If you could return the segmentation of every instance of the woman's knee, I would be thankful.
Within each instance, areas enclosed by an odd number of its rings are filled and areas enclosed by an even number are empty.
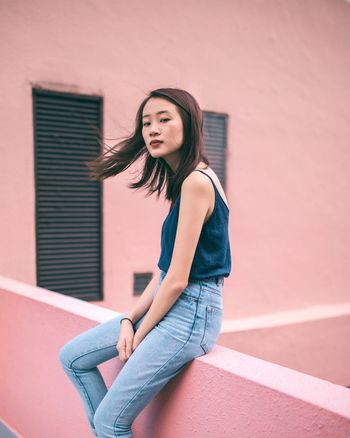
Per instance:
[[[93,419],[94,427],[96,431],[99,438],[109,437],[115,435],[114,426],[114,421],[109,418],[106,414],[106,410],[101,406],[103,402],[101,402],[94,415]]]
[[[123,408],[118,413],[118,409],[115,409],[115,403],[113,406],[113,410],[109,404],[102,401],[95,412],[93,420],[94,426],[99,438],[102,438],[114,436],[129,436],[128,433],[131,434],[131,421],[123,415],[122,416]],[[116,404],[118,403],[116,400]]]
[[[73,362],[74,352],[72,346],[70,342],[68,342],[62,346],[59,350],[58,355],[59,360],[62,366],[66,368],[71,368],[72,360]]]
[[[95,413],[93,419],[94,428],[98,436],[102,438],[108,429],[109,428],[110,430],[110,426],[108,426],[105,422],[104,414],[101,408],[101,404],[100,404]]]

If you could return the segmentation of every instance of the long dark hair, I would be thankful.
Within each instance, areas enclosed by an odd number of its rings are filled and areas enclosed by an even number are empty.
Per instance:
[[[210,164],[204,151],[203,134],[203,121],[202,112],[195,98],[185,90],[174,88],[161,88],[152,91],[142,102],[137,112],[134,134],[103,152],[94,160],[85,163],[89,169],[90,179],[99,181],[118,174],[130,167],[135,161],[143,157],[145,161],[141,177],[138,182],[130,183],[127,187],[135,189],[145,186],[148,188],[147,197],[157,191],[157,199],[166,184],[166,199],[173,203],[180,192],[182,183],[188,174],[202,161],[206,164]],[[180,150],[180,161],[175,173],[162,157],[154,158],[149,154],[142,135],[142,117],[144,106],[151,97],[161,97],[176,105],[182,120],[184,129],[183,144]]]

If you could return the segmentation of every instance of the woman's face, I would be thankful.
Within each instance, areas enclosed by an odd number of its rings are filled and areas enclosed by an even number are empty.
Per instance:
[[[142,119],[142,133],[145,144],[151,156],[155,158],[163,157],[174,170],[180,156],[179,152],[183,144],[183,133],[184,129],[182,120],[176,105],[163,98],[157,97],[152,97],[147,102],[143,110]],[[156,142],[153,144],[150,142]]]

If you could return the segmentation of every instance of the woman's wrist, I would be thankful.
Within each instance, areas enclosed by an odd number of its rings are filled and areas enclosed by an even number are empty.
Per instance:
[[[127,314],[126,312],[125,318],[127,318],[131,320],[134,325],[135,323],[135,315],[134,317],[133,313],[129,312]]]
[[[134,323],[131,318],[127,317],[123,317],[120,321],[120,324],[122,324],[122,322],[126,320],[127,322],[128,320],[130,325],[131,324],[135,332]]]

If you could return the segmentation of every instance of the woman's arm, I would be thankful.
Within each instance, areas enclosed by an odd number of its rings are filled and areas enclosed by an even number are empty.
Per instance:
[[[127,317],[131,319],[135,323],[145,314],[151,305],[153,300],[153,294],[155,289],[158,284],[160,277],[160,270],[158,270],[149,283],[138,300],[132,308],[128,311]]]
[[[213,189],[212,185],[208,178],[203,178],[199,172],[192,172],[183,182],[181,189],[181,198],[178,221],[174,246],[171,262],[168,271],[161,284],[158,292],[137,331],[135,333],[133,351],[151,329],[158,323],[174,304],[183,290],[187,285],[190,272],[194,256],[206,214],[210,206],[210,201]]]

